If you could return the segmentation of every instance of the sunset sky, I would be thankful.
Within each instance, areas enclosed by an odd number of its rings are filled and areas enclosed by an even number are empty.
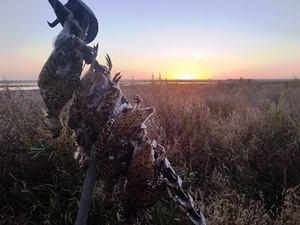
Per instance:
[[[97,60],[101,63],[105,64],[105,54],[108,53],[112,58],[114,72],[122,71],[123,78],[150,79],[152,73],[156,78],[160,73],[162,78],[173,79],[233,79],[242,77],[255,79],[276,78],[289,78],[300,77],[300,0],[254,0],[250,1],[236,0],[184,0],[155,0],[149,1],[125,0],[85,0],[84,2],[92,8],[100,25],[100,31],[93,44],[99,42],[100,46]],[[2,0],[0,11],[1,40],[0,45],[0,79],[37,79],[41,69],[51,52],[55,37],[62,28],[58,26],[53,29],[47,26],[46,20],[53,22],[55,15],[47,0]]]

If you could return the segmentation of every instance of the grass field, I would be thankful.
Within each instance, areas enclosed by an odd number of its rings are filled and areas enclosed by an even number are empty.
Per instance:
[[[300,224],[300,80],[295,80],[280,82],[259,82],[248,80],[241,80],[236,82],[201,85],[185,84],[187,85],[165,84],[132,85],[123,87],[123,93],[130,99],[135,93],[142,96],[144,106],[154,106],[156,110],[155,116],[147,123],[149,136],[159,142],[166,148],[168,157],[174,167],[184,181],[184,189],[188,190],[205,216],[208,224]],[[6,90],[0,92],[0,192],[0,224],[74,224],[84,175],[73,158],[73,153],[76,149],[71,131],[65,128],[60,138],[53,140],[50,135],[48,125],[44,118],[43,110],[44,106],[38,90],[34,91],[14,91]],[[149,224],[190,224],[182,210],[169,195],[150,209],[139,214],[139,221]],[[101,183],[98,181],[94,193],[92,210],[88,224],[122,224],[119,203],[109,212],[102,208],[102,198]],[[63,119],[68,116],[64,112]]]

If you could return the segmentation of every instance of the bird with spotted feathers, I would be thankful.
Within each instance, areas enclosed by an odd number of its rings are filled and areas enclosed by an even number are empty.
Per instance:
[[[122,94],[121,90],[118,85],[121,76],[118,72],[111,81],[110,76],[112,65],[110,57],[107,54],[107,66],[100,65],[96,59],[92,64],[89,70],[81,80],[81,84],[74,94],[73,100],[70,107],[68,124],[70,128],[74,130],[78,147],[77,155],[79,160],[80,167],[86,170],[89,164],[90,150],[97,138],[102,128],[108,120],[111,114],[116,114],[121,105],[124,108],[131,107]],[[107,97],[111,95],[111,98]]]
[[[52,135],[53,138],[59,137],[62,126],[60,118],[61,110],[72,97],[74,92],[80,86],[80,78],[83,67],[83,60],[89,64],[93,62],[97,54],[97,46],[93,47],[87,46],[84,40],[89,26],[88,18],[85,14],[82,27],[70,11],[62,4],[58,1],[51,0],[51,2],[55,2],[55,9],[60,17],[60,21],[64,21],[63,29],[56,38],[54,45],[54,49],[44,65],[39,75],[38,84],[43,100],[47,109],[47,117],[50,123]]]
[[[145,131],[145,122],[152,116],[155,111],[154,107],[138,108],[139,104],[141,103],[141,99],[139,96],[135,96],[136,105],[131,109],[126,109],[118,114],[113,115],[112,119],[114,121],[110,127],[103,130],[99,135],[98,139],[92,147],[92,149],[95,153],[97,167],[99,178],[103,181],[104,185],[103,191],[105,196],[104,199],[104,206],[109,209],[113,206],[114,202],[113,192],[115,186],[119,181],[121,177],[126,175],[128,167],[129,166],[134,148],[134,143],[139,140]]]
[[[167,184],[161,172],[160,165],[165,152],[164,148],[155,141],[155,140],[151,142],[147,136],[141,139],[135,146],[131,161],[128,168],[127,181],[124,188],[124,192],[122,200],[122,206],[124,218],[125,218],[127,223],[130,224],[135,220],[137,214],[140,209],[146,209],[152,206],[157,202],[164,196],[167,196]]]

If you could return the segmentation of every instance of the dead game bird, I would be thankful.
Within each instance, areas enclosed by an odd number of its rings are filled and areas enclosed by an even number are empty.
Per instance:
[[[92,64],[89,70],[81,80],[79,88],[75,91],[73,100],[70,107],[68,124],[70,128],[74,130],[76,137],[76,141],[80,151],[80,165],[84,170],[88,164],[83,162],[89,159],[91,147],[97,139],[101,130],[106,123],[110,116],[115,114],[119,107],[119,102],[122,102],[122,92],[118,85],[118,81],[121,75],[117,73],[113,80],[110,80],[111,67],[107,67],[99,64],[97,60]],[[107,96],[112,95],[111,98]]]
[[[152,116],[155,111],[154,107],[140,108],[137,107],[141,101],[140,97],[135,97],[137,104],[137,106],[133,108],[124,110],[113,117],[114,121],[110,128],[100,133],[98,139],[92,147],[92,149],[95,153],[99,178],[104,182],[104,207],[108,208],[108,209],[112,207],[114,203],[113,193],[115,185],[118,183],[121,177],[127,174],[127,170],[130,163],[134,147],[134,143],[138,141],[145,132],[145,122]]]
[[[137,214],[140,209],[146,209],[152,206],[157,202],[165,195],[167,195],[167,184],[160,171],[160,163],[163,155],[165,151],[163,147],[159,145],[155,141],[151,142],[147,137],[146,139],[142,140],[136,144],[134,150],[130,164],[128,170],[127,178],[127,182],[124,188],[124,194],[122,200],[123,215],[128,223],[130,223],[134,221]]]
[[[87,16],[85,16],[85,22],[83,27],[80,26],[78,21],[74,19],[73,14],[58,1],[55,1],[57,14],[61,21],[64,21],[64,25],[63,29],[58,36],[54,44],[54,49],[40,72],[38,80],[38,85],[43,99],[47,109],[47,117],[49,120],[51,127],[52,137],[54,138],[58,137],[62,128],[60,117],[61,110],[72,97],[74,92],[80,86],[80,78],[83,67],[83,59],[88,63],[92,63],[97,55],[97,46],[93,48],[86,45],[82,38],[85,38],[86,32],[89,25]]]

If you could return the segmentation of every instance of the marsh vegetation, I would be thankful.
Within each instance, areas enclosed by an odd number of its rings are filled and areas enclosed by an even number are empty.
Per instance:
[[[130,99],[135,94],[142,95],[144,106],[154,106],[156,110],[155,116],[147,123],[149,136],[156,140],[166,148],[167,156],[176,170],[184,181],[184,187],[193,197],[197,206],[204,214],[208,224],[300,224],[300,218],[300,112],[300,82],[296,79],[284,82],[262,82],[242,80],[236,82],[201,85],[188,84],[184,85],[154,83],[145,85],[133,85],[122,87],[123,93]],[[76,216],[84,175],[73,156],[75,150],[74,137],[69,129],[65,128],[58,139],[52,139],[49,130],[49,126],[44,118],[44,105],[38,90],[32,91],[12,91],[8,89],[0,92],[0,192],[0,224],[73,224]],[[184,213],[171,196],[167,196],[152,208],[139,214],[139,220],[149,224],[190,224]],[[120,207],[117,201],[112,211],[106,211],[102,206],[102,184],[98,182],[94,191],[92,210],[90,215],[89,224],[121,224]],[[63,112],[63,118],[67,118],[67,114]]]

